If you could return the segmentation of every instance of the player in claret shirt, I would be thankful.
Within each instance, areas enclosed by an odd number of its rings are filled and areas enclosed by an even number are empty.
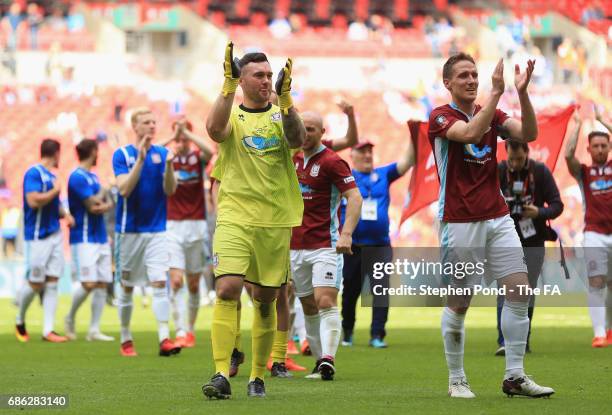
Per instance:
[[[582,121],[576,113],[574,118],[576,126],[566,148],[566,161],[570,172],[579,182],[584,201],[585,221],[584,236],[585,258],[589,283],[588,294],[589,310],[594,331],[594,337],[592,341],[592,347],[599,348],[612,344],[612,288],[611,267],[609,261],[610,253],[612,249],[612,215],[610,207],[612,203],[612,161],[608,158],[610,146],[610,137],[608,133],[601,131],[592,131],[588,136],[588,149],[592,162],[590,166],[581,163],[575,156],[575,152]],[[604,121],[596,109],[596,117],[610,132],[612,127]]]
[[[529,326],[528,313],[529,296],[517,289],[519,285],[528,286],[527,271],[519,238],[500,189],[497,171],[496,149],[498,136],[521,142],[535,141],[538,133],[536,119],[527,90],[536,61],[528,61],[526,70],[521,72],[519,66],[515,65],[515,83],[521,108],[521,121],[513,119],[496,107],[504,91],[503,60],[499,60],[492,77],[492,89],[483,106],[476,105],[479,81],[477,67],[472,57],[462,52],[449,58],[443,68],[443,81],[452,98],[452,103],[433,109],[429,119],[429,139],[434,153],[440,184],[439,205],[440,233],[443,261],[458,262],[485,263],[488,269],[485,275],[507,289],[501,319],[501,325],[506,347],[506,368],[502,386],[503,392],[509,395],[523,395],[533,397],[549,396],[555,392],[552,388],[539,386],[524,373],[523,363]],[[464,322],[471,296],[449,296],[442,317],[442,332],[449,375],[449,396],[456,398],[474,398],[463,368],[464,343],[465,339]],[[460,275],[450,275],[450,286],[469,287],[481,280],[476,276],[462,279]]]
[[[291,265],[296,294],[303,306],[305,318],[307,337],[313,356],[317,359],[316,370],[323,380],[333,380],[335,372],[335,356],[341,336],[341,326],[337,303],[338,292],[341,284],[343,258],[342,254],[351,254],[352,234],[359,220],[362,199],[348,164],[334,152],[320,142],[324,131],[320,115],[307,112],[301,115],[306,129],[306,138],[302,147],[303,151],[293,157],[304,202],[304,213],[301,226],[293,229],[291,241]],[[346,216],[343,228],[340,233],[339,207],[342,196],[347,199]]]
[[[206,256],[204,248],[208,242],[209,234],[206,218],[204,180],[204,167],[212,157],[212,150],[202,139],[193,133],[193,125],[187,120],[183,119],[173,123],[174,135],[162,145],[175,141],[175,156],[173,160],[173,167],[177,177],[177,191],[168,200],[168,220],[167,224],[168,242],[168,249],[170,253],[170,278],[171,288],[170,301],[176,328],[176,343],[182,347],[193,347],[195,343],[195,324],[200,304],[199,283],[205,264]],[[185,322],[185,297],[182,291],[184,273],[186,273],[189,294],[188,307],[188,323]],[[197,146],[196,150],[192,149],[191,142]]]

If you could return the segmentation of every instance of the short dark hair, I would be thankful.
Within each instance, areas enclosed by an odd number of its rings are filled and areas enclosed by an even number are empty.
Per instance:
[[[593,137],[600,136],[605,137],[608,142],[610,141],[610,137],[608,133],[601,131],[592,131],[592,132],[588,134],[588,139],[589,145],[591,142]]]
[[[54,157],[60,150],[60,142],[54,139],[50,138],[45,138],[42,142],[40,148],[40,154],[41,158],[50,157]]]
[[[443,67],[442,75],[443,79],[450,79],[452,76],[452,70],[454,65],[459,62],[465,60],[476,64],[472,56],[463,52],[460,52],[450,57],[445,63]]]
[[[527,143],[517,141],[507,140],[505,142],[505,147],[508,151],[510,147],[513,151],[516,151],[520,149],[523,149],[527,154],[529,151],[529,147]]]
[[[239,61],[239,68],[241,69],[247,65],[248,64],[254,62],[254,63],[263,62],[269,62],[267,57],[264,53],[260,52],[252,52],[244,55]]]
[[[92,152],[98,148],[98,145],[96,141],[92,139],[84,138],[79,143],[76,147],[77,156],[79,161],[85,160],[91,156]]]

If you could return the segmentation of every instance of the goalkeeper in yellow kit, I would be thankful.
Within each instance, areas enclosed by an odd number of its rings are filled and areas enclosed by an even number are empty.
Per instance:
[[[252,330],[252,368],[247,390],[248,397],[265,397],[264,375],[274,339],[276,327],[276,299],[279,288],[289,280],[289,245],[292,227],[299,226],[302,220],[303,202],[290,150],[301,146],[305,136],[305,129],[293,106],[290,93],[292,61],[288,59],[275,84],[280,108],[270,103],[272,88],[272,69],[264,53],[249,53],[239,60],[233,58],[233,45],[230,41],[226,48],[224,66],[225,79],[222,92],[215,102],[206,123],[208,135],[219,144],[223,175],[218,195],[217,225],[213,241],[213,259],[217,298],[214,306],[211,332],[213,355],[217,373],[201,389],[208,398],[227,399],[232,395],[228,379],[231,355],[235,341],[237,326],[237,307],[245,280],[253,285],[254,316]],[[243,104],[233,106],[234,95],[239,84],[243,91]]]

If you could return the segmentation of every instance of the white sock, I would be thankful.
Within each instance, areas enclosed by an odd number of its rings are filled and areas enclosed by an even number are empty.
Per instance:
[[[133,305],[133,292],[127,292],[124,287],[119,287],[118,309],[121,327],[121,343],[132,340],[132,336],[130,330],[130,322],[132,313]]]
[[[589,285],[588,292],[588,300],[589,312],[592,322],[595,337],[602,337],[606,336],[605,327],[606,323],[605,292],[605,288],[596,288]]]
[[[101,317],[106,301],[107,293],[105,288],[95,288],[93,291],[91,307],[92,317],[91,316],[90,332],[95,333],[100,332],[100,323]]]
[[[43,336],[46,336],[53,331],[56,310],[57,308],[58,284],[57,282],[47,282],[45,285],[43,299],[43,311],[44,315],[43,320]]]
[[[322,357],[330,357],[334,359],[339,345],[341,333],[341,325],[338,307],[330,307],[330,308],[319,310],[321,329],[320,327],[321,353]]]
[[[74,322],[76,314],[78,310],[89,294],[80,283],[76,288],[73,293],[71,307],[68,314],[68,319]]]
[[[306,340],[306,334],[305,319],[303,309],[300,301],[296,301],[294,306],[295,312],[294,325],[293,325],[295,332],[299,338],[300,344]]]
[[[465,318],[465,314],[460,314],[456,313],[446,306],[442,312],[441,326],[446,359],[449,372],[449,380],[452,382],[460,380],[466,377],[463,364],[465,336],[464,322]]]
[[[176,333],[176,337],[184,337],[186,333],[185,320],[186,309],[185,298],[185,290],[182,286],[179,290],[171,290],[171,296],[169,300],[172,312],[172,316],[175,324]]]
[[[189,292],[188,301],[188,329],[191,333],[195,331],[195,324],[199,310],[200,304],[200,297],[199,292],[194,292],[196,293]]]
[[[170,306],[166,287],[161,288],[157,287],[153,287],[153,292],[152,305],[153,311],[158,323],[158,336],[160,342],[169,338],[169,328],[168,323],[170,312]]]
[[[505,342],[505,357],[506,363],[505,378],[514,377],[521,377],[525,375],[524,370],[524,358],[528,332],[529,328],[528,309],[528,302],[515,302],[505,299],[501,316],[501,327]]]
[[[605,304],[606,306],[606,326],[608,330],[612,330],[612,287],[608,286]]]
[[[312,354],[317,360],[322,357],[321,348],[320,325],[320,317],[318,313],[314,315],[305,315],[306,338],[308,341]]]
[[[32,301],[36,293],[32,288],[29,283],[25,282],[23,286],[20,293],[19,300],[19,308],[18,313],[16,319],[16,324],[24,324],[25,320],[25,316],[28,308]]]

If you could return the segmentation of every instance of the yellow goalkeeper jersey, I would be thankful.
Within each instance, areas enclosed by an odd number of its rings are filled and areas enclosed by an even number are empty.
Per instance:
[[[235,223],[263,227],[293,227],[302,225],[303,202],[295,169],[288,144],[284,137],[280,108],[271,104],[267,108],[255,110],[241,106],[233,106],[230,118],[231,132],[228,138],[219,147],[221,164],[217,166],[216,176],[221,182],[218,198],[218,223]]]

